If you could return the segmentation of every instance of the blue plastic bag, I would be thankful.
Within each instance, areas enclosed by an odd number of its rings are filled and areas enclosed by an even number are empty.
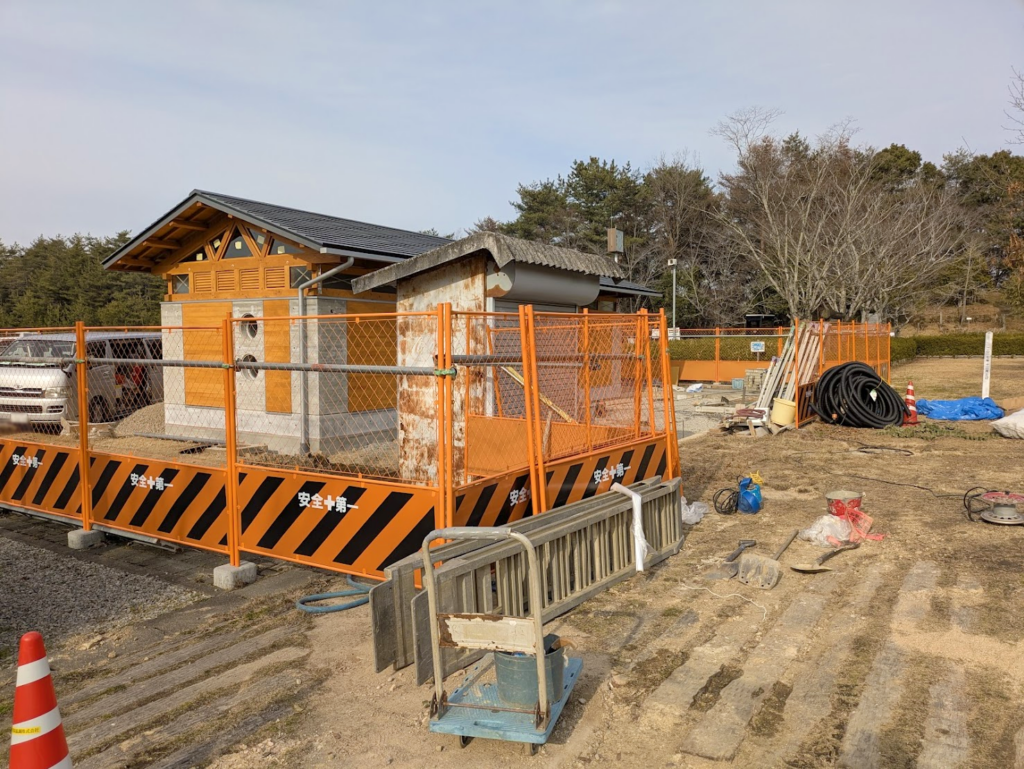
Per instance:
[[[762,506],[762,500],[761,489],[759,485],[753,482],[752,478],[748,477],[742,479],[739,484],[739,494],[737,504],[737,508],[741,513],[752,514],[758,513]]]
[[[1005,415],[1003,411],[991,398],[968,397],[955,400],[930,400],[922,399],[917,401],[917,408],[920,415],[936,420],[960,421],[977,420],[992,420],[1001,418]]]

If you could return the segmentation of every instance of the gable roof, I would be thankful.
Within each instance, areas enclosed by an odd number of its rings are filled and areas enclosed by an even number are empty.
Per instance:
[[[511,237],[491,232],[479,232],[470,236],[400,262],[389,265],[353,281],[353,288],[358,294],[437,267],[476,253],[488,252],[500,268],[512,262],[524,263],[610,278],[621,278],[624,274],[620,266],[608,257]]]
[[[445,238],[316,213],[202,190],[194,190],[188,197],[104,260],[102,265],[108,269],[129,254],[141,252],[150,239],[167,240],[182,222],[188,224],[192,215],[204,206],[232,215],[323,253],[349,252],[343,255],[359,255],[371,260],[390,262],[416,255],[450,242]]]

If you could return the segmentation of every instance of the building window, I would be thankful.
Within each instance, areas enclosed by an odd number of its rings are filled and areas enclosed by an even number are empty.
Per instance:
[[[249,320],[255,317],[251,314],[247,313],[242,316],[244,321],[241,325],[245,333],[250,339],[254,339],[257,337],[259,329],[258,324],[255,320]]]
[[[188,273],[183,275],[175,275],[171,276],[172,288],[172,294],[188,294],[190,289],[189,277]]]
[[[296,288],[312,279],[312,273],[310,268],[302,266],[290,268],[290,285],[292,288]]]
[[[258,378],[259,370],[254,368],[247,368],[243,369],[248,377],[254,380]],[[254,355],[246,354],[241,360],[246,363],[256,363],[257,361]]]
[[[249,233],[253,241],[256,245],[258,249],[262,252],[268,240],[268,234],[249,228]]]
[[[237,229],[234,231],[222,258],[227,259],[250,257],[253,255],[247,243]]]
[[[300,253],[300,249],[292,244],[282,240],[274,239],[271,243],[269,254],[275,254],[279,255],[286,254],[295,254]]]

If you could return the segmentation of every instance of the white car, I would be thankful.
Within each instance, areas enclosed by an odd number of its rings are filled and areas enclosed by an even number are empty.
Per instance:
[[[10,341],[0,354],[0,420],[41,425],[59,425],[62,419],[77,419],[77,378],[75,370],[75,336],[69,333],[31,333]],[[161,335],[157,332],[90,332],[87,336],[89,422],[107,422],[120,418],[145,405],[162,400],[162,376],[149,365],[139,365],[131,360],[161,360]]]

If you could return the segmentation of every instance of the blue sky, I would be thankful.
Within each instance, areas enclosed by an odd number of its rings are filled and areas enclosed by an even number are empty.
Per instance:
[[[410,229],[459,230],[486,215],[509,219],[516,185],[562,174],[574,159],[595,155],[646,167],[663,155],[689,154],[713,177],[733,164],[728,148],[708,131],[727,114],[754,104],[783,110],[776,129],[814,134],[847,117],[855,118],[860,142],[880,146],[903,142],[935,161],[960,146],[987,153],[1006,147],[1005,114],[1012,66],[1024,70],[1024,0],[864,0],[856,3],[803,0],[522,2],[251,2],[178,0],[173,3],[34,0],[0,0],[0,241],[28,243],[37,236],[141,229],[196,187]]]

